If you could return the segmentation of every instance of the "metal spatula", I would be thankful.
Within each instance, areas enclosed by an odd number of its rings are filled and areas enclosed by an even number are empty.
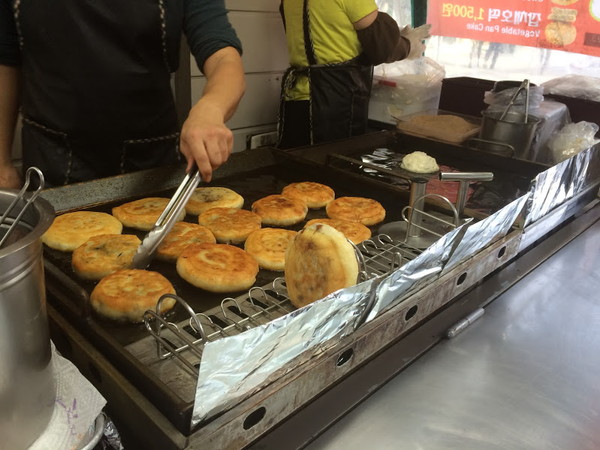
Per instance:
[[[201,175],[195,166],[184,178],[169,202],[157,220],[152,230],[147,233],[137,250],[134,256],[132,266],[138,269],[143,269],[147,268],[151,261],[156,250],[163,240],[165,236],[169,233],[177,221],[177,219],[201,180]]]

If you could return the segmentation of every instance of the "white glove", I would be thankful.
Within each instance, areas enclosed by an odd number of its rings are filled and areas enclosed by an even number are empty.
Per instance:
[[[400,30],[400,35],[409,40],[411,47],[409,54],[406,59],[414,59],[418,58],[422,56],[424,52],[426,47],[423,41],[430,37],[430,32],[431,24],[425,24],[415,28],[407,26]]]

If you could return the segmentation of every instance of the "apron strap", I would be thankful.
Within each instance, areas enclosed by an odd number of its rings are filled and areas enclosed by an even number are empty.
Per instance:
[[[309,66],[317,65],[316,55],[315,57],[314,48],[311,36],[310,23],[309,4],[309,0],[304,0],[303,7],[303,23],[304,45],[307,59]]]

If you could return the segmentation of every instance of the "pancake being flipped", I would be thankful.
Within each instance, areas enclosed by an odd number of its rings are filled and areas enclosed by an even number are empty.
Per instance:
[[[109,318],[134,322],[143,322],[143,316],[146,310],[154,310],[160,297],[165,294],[176,294],[175,290],[171,283],[160,273],[151,271],[134,269],[127,269],[114,272],[101,279],[93,290],[90,296],[91,305],[95,311],[104,316]],[[174,307],[176,301],[170,297],[162,301],[160,314],[163,314]]]
[[[185,248],[177,260],[176,267],[178,273],[184,280],[197,287],[211,292],[224,293],[240,291],[250,288],[254,283],[259,270],[258,264],[255,258],[245,251],[237,247],[226,244],[218,244],[203,243],[199,244],[192,244]]]
[[[300,182],[296,183],[292,183],[284,187],[282,191],[282,195],[289,198],[298,199],[304,201],[309,208],[316,209],[324,207],[335,198],[335,194],[332,188],[323,184],[312,182]]]
[[[299,308],[320,299],[337,290],[351,286],[357,283],[359,269],[357,256],[352,245],[341,232],[328,225],[316,223],[308,226],[298,233],[288,248],[285,257],[285,280],[290,300],[295,307]]]
[[[74,272],[83,279],[98,280],[109,274],[118,270],[130,268],[137,249],[141,245],[141,241],[136,235],[120,234],[105,234],[92,237],[74,250],[71,261]]]
[[[161,214],[171,199],[158,197],[149,197],[122,204],[112,209],[112,213],[124,226],[144,231],[148,231],[152,229]],[[182,211],[177,220],[180,221],[185,218],[185,211]]]
[[[185,222],[176,222],[172,229],[163,240],[156,251],[156,258],[168,262],[175,262],[177,258],[188,245],[195,243],[201,243],[205,242],[212,243],[216,243],[216,239],[210,230],[202,225]]]
[[[354,244],[358,244],[371,237],[371,230],[366,226],[359,222],[355,222],[341,219],[316,218],[308,221],[304,227],[317,223],[320,223],[329,225],[341,232]]]
[[[240,243],[244,242],[250,233],[261,228],[261,217],[250,211],[232,208],[211,208],[200,215],[198,219],[200,225],[204,226],[211,231],[219,243]]]
[[[293,198],[289,198],[282,195],[275,194],[264,197],[256,201],[252,205],[252,211],[260,216],[263,225],[282,226],[287,226],[296,224],[304,220],[307,214],[308,208],[305,202],[301,200]]]
[[[233,190],[224,187],[209,186],[196,188],[185,207],[188,214],[193,215],[199,215],[209,209],[217,207],[228,208],[241,209],[244,203],[244,198]]]
[[[42,242],[51,248],[62,251],[73,251],[91,237],[103,234],[121,234],[123,226],[119,220],[109,214],[101,212],[83,211],[77,211],[60,215],[55,218],[52,224],[42,236]]]
[[[279,271],[283,271],[285,266],[285,251],[296,234],[296,231],[288,230],[277,228],[262,228],[251,233],[248,237],[245,243],[245,250],[256,259],[260,267],[268,270]]]
[[[339,219],[359,222],[367,226],[374,225],[383,221],[385,217],[386,212],[382,205],[377,200],[360,197],[341,197],[334,200],[327,205],[326,210],[328,217],[332,219]]]

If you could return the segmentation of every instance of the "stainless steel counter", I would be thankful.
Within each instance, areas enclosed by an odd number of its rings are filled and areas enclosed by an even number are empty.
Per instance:
[[[442,341],[359,405],[307,447],[311,450],[332,449],[509,449],[600,449],[600,294],[600,220],[588,229],[486,307],[485,314],[466,330],[453,339]]]

